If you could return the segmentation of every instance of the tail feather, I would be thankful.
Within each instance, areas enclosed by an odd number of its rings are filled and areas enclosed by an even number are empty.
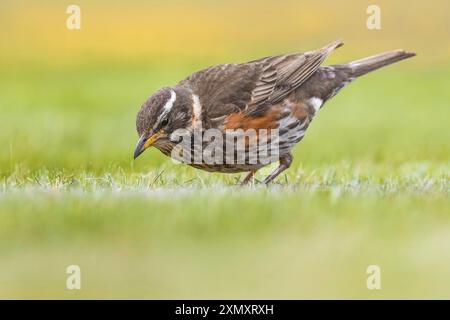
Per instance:
[[[397,50],[389,52],[383,53],[362,59],[351,62],[346,65],[351,71],[353,77],[358,77],[380,68],[394,63],[411,57],[415,56],[416,54],[412,52],[407,52],[403,50]]]

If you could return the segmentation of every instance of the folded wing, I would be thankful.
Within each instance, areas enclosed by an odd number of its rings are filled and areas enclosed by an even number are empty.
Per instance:
[[[269,106],[280,102],[303,83],[316,71],[331,52],[342,45],[342,41],[338,40],[318,50],[304,53],[277,56],[264,58],[241,64],[229,64],[213,66],[195,73],[178,84],[187,87],[195,94],[200,97],[202,106],[206,108],[207,116],[212,121],[218,121],[233,113],[248,110],[254,110],[262,106]]]

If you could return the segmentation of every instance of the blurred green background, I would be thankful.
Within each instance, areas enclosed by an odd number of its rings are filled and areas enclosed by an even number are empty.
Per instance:
[[[433,298],[450,298],[450,201],[449,197],[450,5],[447,0],[421,1],[380,1],[382,30],[366,29],[367,8],[373,1],[262,1],[14,1],[8,0],[0,2],[0,182],[0,298]],[[270,187],[235,188],[239,175],[206,174],[186,166],[176,165],[151,149],[134,163],[131,156],[137,137],[134,120],[141,103],[159,87],[171,85],[195,71],[213,64],[245,61],[269,55],[315,49],[340,37],[347,44],[328,59],[327,64],[342,63],[399,47],[419,53],[417,57],[359,79],[328,103],[312,124],[304,140],[295,149],[293,167]],[[81,265],[82,291],[67,291],[65,268],[71,264]],[[366,288],[366,268],[373,263],[382,267],[382,290],[371,291]],[[81,7],[81,30],[66,29],[66,7],[72,3]]]

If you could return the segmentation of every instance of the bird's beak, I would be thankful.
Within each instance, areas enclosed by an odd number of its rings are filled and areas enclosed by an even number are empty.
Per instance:
[[[162,129],[149,137],[145,134],[142,135],[139,140],[136,146],[134,153],[134,160],[148,148],[152,146],[157,139],[164,133]]]

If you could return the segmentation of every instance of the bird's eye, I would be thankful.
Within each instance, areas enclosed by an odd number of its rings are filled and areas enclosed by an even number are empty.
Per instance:
[[[167,118],[161,121],[161,126],[166,126],[168,123],[168,119]]]

